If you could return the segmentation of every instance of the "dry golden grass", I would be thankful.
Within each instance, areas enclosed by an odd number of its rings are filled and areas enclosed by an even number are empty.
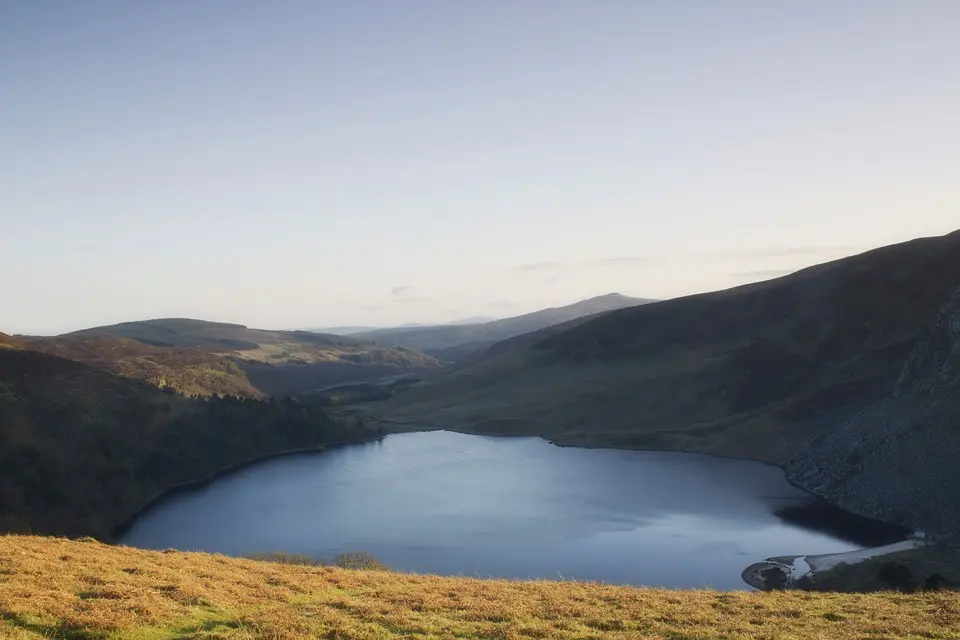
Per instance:
[[[795,592],[770,593],[655,590],[566,582],[521,582],[439,577],[278,564],[195,553],[141,551],[94,542],[36,537],[10,536],[0,538],[0,637],[16,639],[61,638],[72,640],[95,638],[131,640],[297,638],[364,639],[401,638],[632,638],[707,639],[767,638],[772,640],[960,638],[960,594],[941,592],[906,595],[891,593],[860,595]]]

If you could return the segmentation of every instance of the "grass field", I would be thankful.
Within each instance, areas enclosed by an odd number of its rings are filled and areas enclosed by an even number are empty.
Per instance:
[[[0,538],[0,637],[20,640],[61,639],[163,640],[180,639],[246,639],[527,638],[668,638],[672,640],[762,638],[770,640],[960,638],[960,594],[951,592],[855,594],[797,592],[726,592],[642,589],[569,582],[524,582],[432,577],[380,571],[362,571],[272,563],[196,553],[155,552],[54,538],[9,536]]]

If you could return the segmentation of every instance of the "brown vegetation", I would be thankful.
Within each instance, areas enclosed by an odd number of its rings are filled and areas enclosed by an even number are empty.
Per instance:
[[[42,638],[154,640],[163,639],[266,639],[513,638],[581,639],[585,638],[703,640],[766,638],[780,640],[888,640],[956,638],[960,623],[960,596],[950,592],[861,594],[857,595],[801,592],[752,592],[673,591],[548,581],[528,582],[439,577],[271,563],[194,553],[144,551],[84,541],[13,536],[0,538],[0,636],[18,640],[37,640]]]
[[[230,359],[200,348],[169,348],[152,346],[133,339],[107,336],[75,336],[71,337],[29,338],[26,343],[29,349],[88,364],[127,378],[142,380],[160,388],[169,388],[187,396],[208,396],[214,394],[258,398],[264,395],[252,385],[240,367]]]
[[[248,386],[258,394],[277,396],[293,395],[336,384],[367,381],[385,376],[434,370],[441,366],[439,360],[404,347],[385,347],[351,337],[319,334],[302,331],[275,331],[252,329],[241,325],[175,318],[131,322],[83,330],[53,340],[55,344],[77,345],[85,343],[96,347],[98,339],[115,340],[119,338],[154,349],[144,365],[142,356],[132,362],[126,357],[120,363],[108,362],[112,371],[125,375],[124,371],[132,371],[136,377],[163,375],[193,389],[232,385],[236,389],[220,391],[210,388],[205,392],[249,396]],[[92,364],[76,346],[54,353],[67,357],[78,357]],[[144,367],[164,367],[164,372],[143,371]],[[104,354],[109,362],[118,359],[112,351]]]

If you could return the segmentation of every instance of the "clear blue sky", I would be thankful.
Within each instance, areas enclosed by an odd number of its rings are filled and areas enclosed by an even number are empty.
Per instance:
[[[472,315],[505,316],[612,291],[648,297],[667,297],[731,286],[888,243],[960,228],[960,3],[955,0],[489,0],[324,1],[316,0],[4,0],[0,10],[0,331],[46,333],[145,317],[188,316],[273,327],[441,321]]]

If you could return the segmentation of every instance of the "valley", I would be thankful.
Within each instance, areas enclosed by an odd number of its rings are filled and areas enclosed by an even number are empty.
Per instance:
[[[519,316],[477,323],[468,322],[435,326],[421,326],[381,329],[352,333],[351,337],[388,345],[401,345],[421,351],[446,361],[459,362],[481,353],[496,343],[524,334],[572,321],[585,321],[592,316],[620,309],[655,302],[649,299],[635,298],[613,293],[584,300],[565,306],[546,309]]]
[[[30,349],[79,361],[125,377],[141,380],[190,396],[226,395],[257,398],[290,396],[332,385],[373,380],[390,375],[426,372],[440,367],[441,363],[434,358],[405,347],[387,348],[354,338],[301,331],[273,331],[250,329],[243,325],[174,318],[131,322],[88,329],[53,337],[27,336],[17,337]]]
[[[560,326],[505,342],[460,367],[431,378],[384,403],[367,407],[388,429],[441,428],[488,434],[541,436],[565,445],[697,451],[785,464],[810,441],[826,434],[891,393],[908,359],[957,289],[960,272],[960,232],[949,235],[912,241],[806,269],[790,276],[732,289],[624,309],[570,327]]]
[[[448,2],[205,2],[0,2],[0,169],[0,640],[960,640],[960,121],[960,2]]]
[[[235,555],[331,557],[358,545],[399,570],[509,578],[569,578],[639,585],[738,589],[743,566],[798,551],[816,557],[892,542],[920,529],[935,543],[855,565],[841,564],[791,586],[812,590],[883,590],[887,563],[902,565],[913,580],[957,580],[953,532],[960,483],[952,461],[958,340],[957,318],[960,233],[895,245],[755,285],[584,316],[511,337],[448,365],[406,346],[384,347],[352,337],[273,331],[188,320],[134,322],[50,338],[0,335],[0,485],[0,526],[5,532],[85,536],[143,547],[201,549]],[[739,503],[737,477],[718,470],[745,463],[730,458],[766,461],[785,468],[791,482]],[[76,612],[34,609],[5,592],[0,580],[0,604],[17,630],[65,624]],[[652,452],[620,469],[617,449],[690,451],[720,455],[667,481],[669,466]],[[627,508],[638,492],[619,494],[619,486],[654,486],[665,481],[683,494],[650,493],[653,503]],[[611,562],[611,549],[627,559],[637,547],[658,548],[662,565]],[[250,464],[266,457],[366,441],[371,449],[353,448]],[[413,447],[391,462],[376,456],[428,435],[455,440]],[[709,487],[732,491],[697,508],[683,501]],[[473,440],[449,431],[497,436],[536,436],[567,447],[559,449],[535,439]],[[327,536],[301,539],[305,507]],[[217,493],[262,471],[268,474],[231,497]],[[416,478],[433,478],[441,492],[425,503]],[[604,461],[591,470],[577,461],[587,449]],[[487,479],[493,469],[506,483],[500,498]],[[806,491],[848,511],[824,511]],[[508,447],[470,460],[475,447]],[[513,467],[503,466],[521,447],[532,447]],[[225,538],[193,539],[191,532],[212,534],[224,527]],[[584,519],[573,517],[576,495],[583,499]],[[583,543],[583,535],[606,541],[594,550]],[[486,503],[491,509],[467,513],[462,505]],[[103,628],[119,634],[125,623],[116,619]],[[237,549],[237,529],[253,537]],[[543,487],[523,498],[516,486]],[[382,434],[446,429],[438,434]],[[757,537],[753,529],[775,532],[772,538]],[[189,508],[191,496],[212,496]],[[565,458],[549,472],[552,455]],[[476,464],[477,478],[464,473]]]

